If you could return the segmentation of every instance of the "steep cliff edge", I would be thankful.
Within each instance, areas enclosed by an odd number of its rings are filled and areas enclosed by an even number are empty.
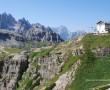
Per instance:
[[[68,84],[69,86],[73,80],[74,82],[75,76],[75,74],[78,69],[78,68],[80,65],[80,60],[79,60],[75,62],[72,66],[70,70],[69,70],[58,78],[58,80],[54,83],[56,84],[54,88],[51,90],[65,90]]]
[[[28,67],[28,56],[26,54],[22,53],[21,54],[17,54],[13,56],[9,56],[8,58],[4,58],[4,60],[0,61],[0,90],[15,90],[16,87],[18,82],[21,78],[22,74],[25,72]]]
[[[60,43],[59,45],[53,46],[49,48],[43,49],[36,51],[35,49],[35,52],[31,52],[29,62],[29,66],[27,70],[23,75],[21,80],[17,83],[19,84],[17,90],[46,90],[44,89],[48,90],[47,88],[54,84],[59,78],[61,76],[67,72],[70,73],[70,74],[67,74],[67,76],[70,75],[70,79],[71,77],[71,73],[75,72],[74,71],[73,69],[73,71],[69,71],[69,70],[73,65],[79,58],[72,55],[73,46],[73,42],[68,42],[66,43]],[[65,81],[66,85],[63,87],[66,87],[68,83],[68,81],[69,80]],[[74,67],[73,68],[74,70]]]

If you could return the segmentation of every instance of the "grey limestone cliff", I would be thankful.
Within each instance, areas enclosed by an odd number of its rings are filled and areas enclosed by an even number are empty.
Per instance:
[[[24,72],[25,72],[28,66],[28,56],[22,53],[23,54],[17,54],[13,56],[9,56],[9,57],[2,61],[0,61],[0,90],[15,90],[15,89],[17,85],[18,80],[20,80],[23,73]]]

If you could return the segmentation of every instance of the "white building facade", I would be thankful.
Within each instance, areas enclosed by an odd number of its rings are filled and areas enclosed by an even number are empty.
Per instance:
[[[96,29],[97,29],[97,33],[109,33],[110,31],[110,23],[101,21],[100,20],[97,24]]]

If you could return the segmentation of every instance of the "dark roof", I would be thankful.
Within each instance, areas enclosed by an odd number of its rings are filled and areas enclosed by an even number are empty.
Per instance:
[[[100,21],[96,23],[98,24],[102,24],[102,23],[106,24],[110,24],[110,22],[104,21]]]
[[[101,24],[105,22],[102,21],[98,21],[100,22],[97,22],[97,24]]]

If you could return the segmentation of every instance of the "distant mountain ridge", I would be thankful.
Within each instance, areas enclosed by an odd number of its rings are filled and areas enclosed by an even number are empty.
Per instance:
[[[68,40],[69,38],[69,32],[67,28],[68,27],[62,26],[58,26],[60,27],[54,28],[56,27],[52,28],[53,30],[54,31],[60,35],[62,39],[63,38],[64,40]]]
[[[73,39],[78,37],[79,36],[85,35],[87,33],[84,31],[78,31],[70,32],[67,27],[62,25],[62,26],[57,27],[57,28],[54,27],[51,29],[60,35],[62,39],[67,40]]]
[[[27,20],[24,18],[17,20],[10,14],[4,13],[2,14],[0,14],[0,30],[3,30],[0,33],[4,34],[2,33],[3,31],[6,32],[7,30],[8,32],[6,33],[9,34],[11,33],[8,33],[10,31],[11,32],[17,33],[17,34],[21,35],[23,39],[28,40],[42,41],[40,42],[46,41],[55,43],[62,42],[63,40],[60,36],[60,35],[55,32],[49,27],[45,27],[45,26],[38,23],[34,24],[32,24]],[[1,38],[0,37],[0,41],[4,41],[3,39]],[[10,38],[7,38],[5,41],[7,41],[8,39],[11,40]],[[4,35],[2,36],[6,37]]]

